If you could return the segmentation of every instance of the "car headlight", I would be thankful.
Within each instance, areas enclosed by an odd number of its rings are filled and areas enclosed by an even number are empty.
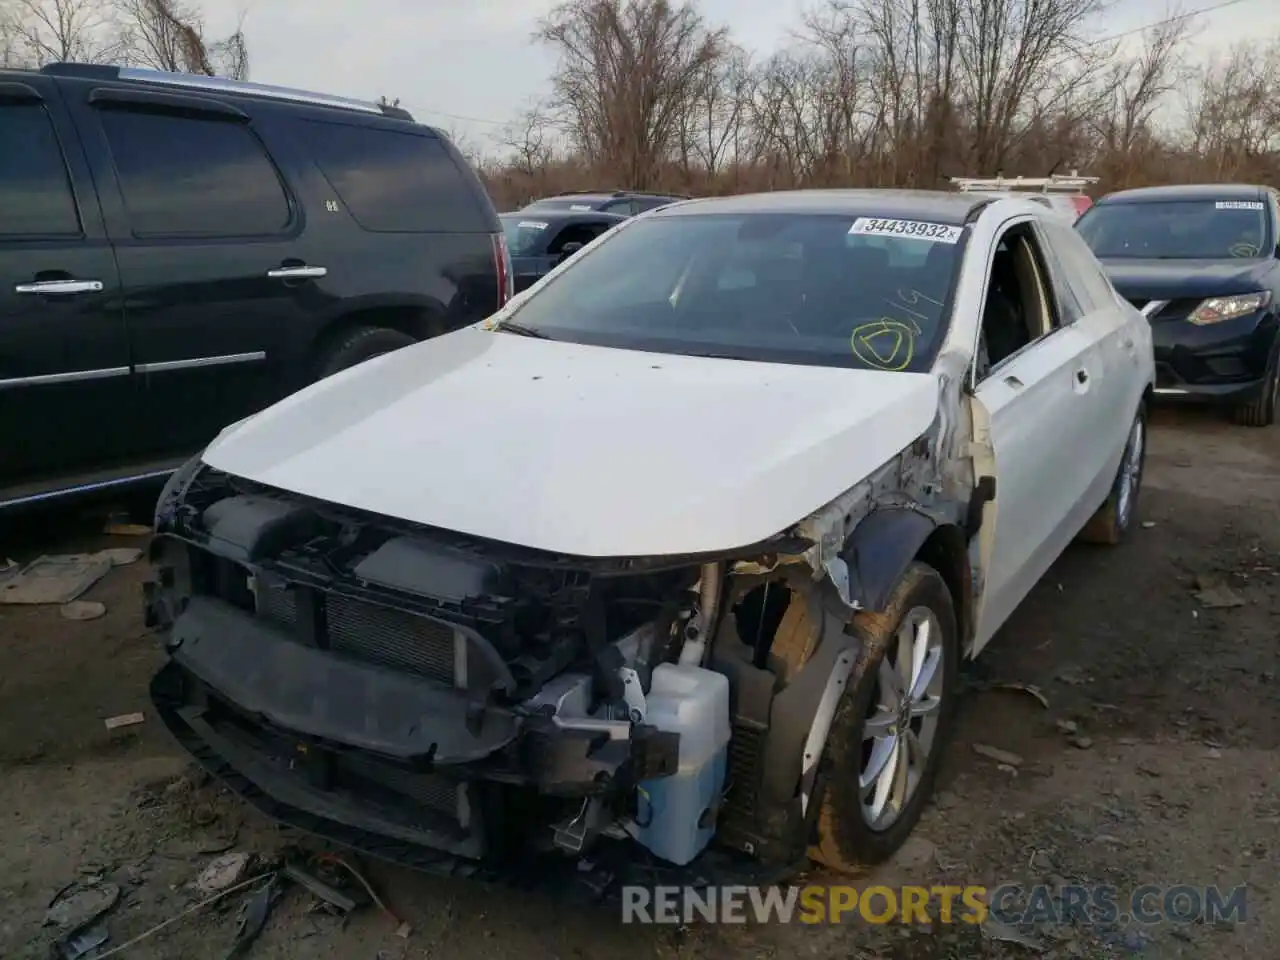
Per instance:
[[[1253,313],[1270,303],[1271,295],[1269,291],[1205,299],[1188,318],[1191,323],[1201,325],[1217,323]]]

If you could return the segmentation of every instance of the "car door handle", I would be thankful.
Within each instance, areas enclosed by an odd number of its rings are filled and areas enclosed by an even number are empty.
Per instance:
[[[93,280],[81,280],[68,279],[64,280],[51,280],[17,284],[14,289],[17,294],[52,295],[63,295],[96,292],[100,292],[104,289],[104,285],[101,281]]]
[[[327,276],[327,268],[320,266],[297,265],[299,266],[284,266],[267,270],[267,277],[273,279],[315,279]]]

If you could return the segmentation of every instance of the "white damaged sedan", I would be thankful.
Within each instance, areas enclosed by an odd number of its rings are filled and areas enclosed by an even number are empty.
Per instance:
[[[1145,454],[1145,404],[1155,382],[1149,323],[1117,294],[1072,228],[1032,200],[931,192],[811,191],[688,201],[640,216],[605,234],[486,322],[345,370],[228,429],[172,479],[159,500],[147,613],[170,653],[152,688],[158,713],[185,748],[250,802],[289,823],[414,866],[497,876],[537,859],[540,876],[586,876],[608,859],[614,881],[631,861],[695,870],[712,863],[792,868],[809,856],[839,870],[888,858],[913,829],[934,779],[953,710],[958,661],[977,654],[1073,538],[1118,544],[1132,525]]]

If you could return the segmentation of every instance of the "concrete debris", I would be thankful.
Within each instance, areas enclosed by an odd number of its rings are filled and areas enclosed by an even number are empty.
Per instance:
[[[1197,590],[1195,596],[1202,606],[1208,609],[1223,609],[1243,606],[1246,602],[1229,587],[1221,576],[1214,574],[1196,574],[1196,581]]]
[[[218,893],[234,886],[242,880],[247,872],[251,861],[251,855],[246,852],[232,852],[218,857],[211,861],[196,879],[196,887],[201,893],[208,894]]]
[[[75,621],[84,621],[93,620],[105,615],[107,607],[103,603],[96,601],[75,600],[61,606],[60,613],[63,618]]]
[[[74,931],[85,927],[114,906],[120,898],[120,887],[113,883],[102,883],[96,885],[81,887],[71,886],[57,896],[46,912],[44,924]]]
[[[56,556],[47,555],[37,558],[16,574],[8,577],[0,585],[0,604],[43,605],[63,605],[77,599],[105,575],[112,567],[112,559],[96,554],[72,554]]]
[[[1023,764],[1024,758],[1015,753],[981,743],[975,743],[972,750],[979,755],[1001,764],[1015,768]]]

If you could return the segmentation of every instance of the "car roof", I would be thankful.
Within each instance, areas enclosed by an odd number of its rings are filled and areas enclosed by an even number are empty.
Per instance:
[[[700,199],[680,202],[653,212],[647,216],[669,217],[720,214],[826,214],[920,220],[956,225],[965,223],[973,212],[992,202],[992,197],[954,191],[879,189],[822,189],[772,192]]]
[[[1115,203],[1130,203],[1238,199],[1258,200],[1264,198],[1267,189],[1257,185],[1234,183],[1219,183],[1215,184],[1192,184],[1172,185],[1138,188],[1110,193],[1095,201],[1095,206]]]
[[[539,222],[570,223],[577,221],[608,222],[620,223],[630,218],[625,215],[612,213],[607,211],[564,211],[551,208],[544,210],[533,208],[526,208],[518,211],[511,211],[499,214],[501,219],[528,220],[535,217]]]

